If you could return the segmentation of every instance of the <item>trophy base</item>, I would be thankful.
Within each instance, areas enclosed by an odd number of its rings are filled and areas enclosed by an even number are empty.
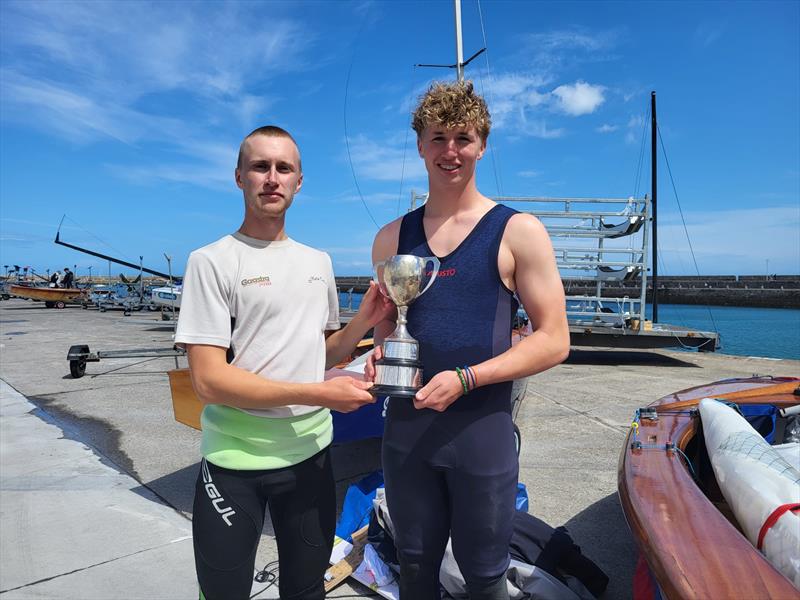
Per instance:
[[[368,391],[374,396],[387,396],[392,397],[413,398],[416,394],[419,388],[378,384],[371,387]]]
[[[370,389],[374,395],[383,395],[403,397],[413,397],[422,386],[423,380],[422,366],[418,361],[401,358],[389,357],[383,357],[375,362],[376,373],[375,378],[375,385]]]

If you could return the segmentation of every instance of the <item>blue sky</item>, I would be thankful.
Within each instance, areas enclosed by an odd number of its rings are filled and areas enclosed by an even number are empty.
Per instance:
[[[450,1],[404,2],[0,2],[0,264],[30,265],[39,271],[77,265],[78,274],[107,272],[106,262],[52,244],[63,213],[62,239],[73,244],[166,270],[165,253],[173,257],[173,270],[181,273],[189,252],[238,228],[242,214],[241,194],[232,181],[238,143],[253,127],[275,123],[292,131],[300,144],[306,181],[288,216],[289,235],[332,254],[337,275],[369,273],[371,243],[377,227],[408,210],[411,189],[425,191],[425,175],[408,122],[411,104],[433,79],[454,78],[452,71],[415,68],[416,63],[454,63],[453,7]],[[637,180],[641,144],[651,89],[657,91],[660,129],[698,266],[702,274],[800,273],[800,2],[508,2],[462,0],[465,57],[488,44],[488,51],[466,69],[488,100],[494,121],[490,152],[479,167],[479,188],[488,195],[625,197],[649,192],[649,156]],[[694,274],[694,268],[666,166],[661,158],[659,181],[661,274]]]

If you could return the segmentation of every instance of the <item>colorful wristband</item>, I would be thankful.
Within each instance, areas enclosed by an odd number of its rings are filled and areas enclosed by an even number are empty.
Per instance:
[[[470,390],[474,390],[477,386],[477,379],[474,370],[468,366],[464,366],[463,370],[467,376],[467,378]]]
[[[458,377],[461,383],[463,390],[464,395],[466,395],[470,392],[463,372],[461,368],[457,367],[456,366],[455,370]]]

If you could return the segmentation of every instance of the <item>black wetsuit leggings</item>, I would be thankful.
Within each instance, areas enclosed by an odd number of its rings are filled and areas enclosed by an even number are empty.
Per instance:
[[[294,466],[279,469],[258,471],[223,469],[203,460],[197,482],[194,502],[193,527],[195,562],[202,598],[209,600],[243,600],[249,597],[253,580],[256,554],[268,503],[280,558],[279,573],[279,591],[281,600],[320,600],[324,598],[324,573],[328,565],[335,531],[335,487],[328,448]]]
[[[395,539],[401,571],[400,584],[401,600],[439,600],[439,569],[449,536],[452,540],[453,554],[465,579],[471,600],[508,598],[505,573],[509,563],[509,545],[513,529],[518,468],[510,410],[495,410],[477,405],[474,410],[435,412],[429,409],[417,410],[409,400],[392,398],[389,403],[384,435],[382,456],[388,505],[395,530]]]

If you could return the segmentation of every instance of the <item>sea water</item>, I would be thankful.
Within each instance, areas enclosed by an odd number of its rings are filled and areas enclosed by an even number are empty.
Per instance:
[[[676,304],[659,304],[658,311],[659,322],[683,326],[698,330],[719,332],[722,346],[717,352],[734,355],[784,359],[800,359],[800,310],[794,309],[686,305]],[[652,307],[648,303],[647,310],[648,319],[652,314]]]
[[[719,332],[721,339],[721,347],[718,352],[735,355],[782,359],[800,359],[800,309],[790,309],[685,305],[673,304],[659,304],[659,322],[667,324],[682,326],[697,330]],[[341,310],[357,310],[361,300],[361,294],[340,293]],[[652,317],[652,307],[648,303],[647,310],[648,319]]]

